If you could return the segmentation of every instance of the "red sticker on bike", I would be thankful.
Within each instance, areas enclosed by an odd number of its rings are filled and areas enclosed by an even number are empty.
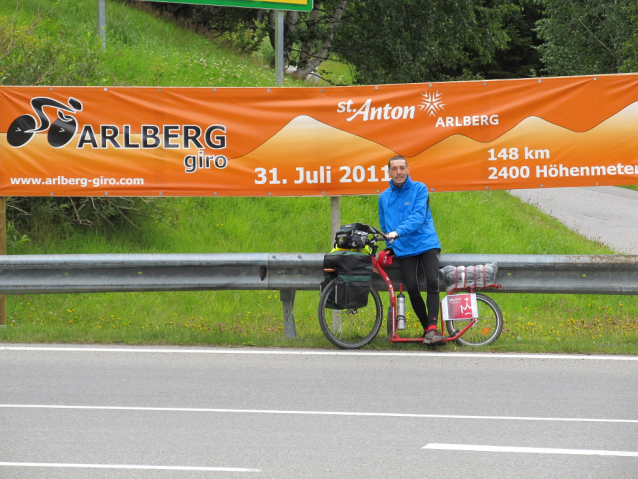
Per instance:
[[[442,313],[444,321],[451,320],[470,320],[478,317],[478,309],[476,296],[475,292],[470,294],[456,294],[446,296],[442,302]]]

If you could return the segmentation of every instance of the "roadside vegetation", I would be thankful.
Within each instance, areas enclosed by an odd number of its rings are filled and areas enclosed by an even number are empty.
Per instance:
[[[283,310],[278,291],[216,291],[208,292],[120,293],[8,296],[8,327],[0,330],[0,340],[24,342],[56,342],[301,347],[330,347],[318,327],[316,311],[319,292],[297,292],[294,310],[298,339],[286,339],[283,330]],[[21,253],[112,253],[327,252],[330,248],[330,200],[325,198],[176,198],[161,200],[171,202],[176,215],[171,222],[143,221],[139,227],[125,226],[115,232],[75,227],[64,229],[43,225],[33,240],[22,247]],[[635,297],[572,295],[492,294],[504,312],[506,329],[489,351],[610,353],[635,353],[638,340],[638,308]],[[432,195],[432,210],[446,253],[572,254],[610,254],[610,250],[575,234],[550,217],[502,191],[486,192],[440,193]],[[342,222],[376,222],[376,197],[344,197],[342,201]],[[423,347],[418,345],[392,346],[380,335],[370,348],[413,349]],[[409,314],[409,331],[415,335],[420,333],[416,319]],[[447,350],[465,349],[449,344]],[[387,305],[387,295],[381,295]]]
[[[96,37],[96,3],[77,0],[14,0],[0,3],[0,84],[199,86],[274,86],[267,41],[262,43],[249,55],[228,47],[228,40],[168,20],[145,8],[133,8],[125,2],[107,1],[107,47],[103,52]],[[25,205],[13,202],[9,254],[325,252],[331,248],[329,198],[165,198],[133,205],[126,217],[95,214],[86,221],[73,220],[69,198],[54,206],[37,204],[26,217],[17,210]],[[7,297],[7,328],[0,328],[0,341],[295,347],[332,347],[322,336],[315,313],[319,292],[297,292],[294,310],[298,339],[286,339],[283,330],[283,310],[278,291],[234,291],[216,292],[111,293],[60,295],[15,295]],[[635,354],[638,350],[638,303],[632,296],[497,294],[492,295],[505,313],[505,331],[489,351],[608,353]],[[559,254],[614,254],[609,248],[571,232],[554,219],[502,191],[432,193],[432,212],[446,253]],[[377,223],[376,197],[342,197],[342,222]],[[335,61],[323,66],[339,82],[351,83],[350,69]],[[380,335],[369,348],[420,349],[420,345],[391,345]],[[18,38],[10,55],[3,56],[3,39]],[[313,84],[287,76],[285,85],[305,86]],[[417,321],[410,316],[410,330],[418,334]],[[444,350],[468,350],[450,344]]]

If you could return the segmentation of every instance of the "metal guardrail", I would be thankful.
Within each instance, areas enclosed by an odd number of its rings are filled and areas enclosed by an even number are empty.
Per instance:
[[[284,327],[286,336],[295,337],[293,307],[296,290],[317,290],[323,278],[322,263],[324,254],[288,253],[247,253],[243,254],[133,254],[83,255],[16,255],[0,257],[0,294],[25,294],[113,292],[190,291],[219,290],[279,290],[284,310]],[[515,293],[604,294],[638,295],[638,255],[469,255],[443,254],[440,259],[441,265],[466,266],[496,262],[498,266],[497,282],[503,287],[493,292]],[[400,281],[400,270],[394,265],[388,268],[388,273],[397,287]],[[382,290],[385,285],[376,274],[373,285]]]

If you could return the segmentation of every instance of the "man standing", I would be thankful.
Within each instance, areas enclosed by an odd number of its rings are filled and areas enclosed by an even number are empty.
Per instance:
[[[413,310],[419,319],[424,329],[424,344],[435,344],[441,342],[443,338],[438,332],[437,323],[439,308],[439,254],[441,250],[440,242],[434,226],[429,206],[429,196],[427,186],[420,182],[410,180],[407,160],[401,156],[393,156],[388,163],[388,171],[391,178],[390,185],[379,197],[378,203],[380,226],[391,246],[398,261]],[[425,303],[419,289],[418,272],[420,268],[425,273],[427,294]]]

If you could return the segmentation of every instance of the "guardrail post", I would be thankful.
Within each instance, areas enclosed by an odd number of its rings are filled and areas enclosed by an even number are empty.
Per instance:
[[[283,303],[284,319],[284,330],[286,338],[296,338],[296,331],[293,310],[295,296],[296,290],[280,290],[280,299]]]

